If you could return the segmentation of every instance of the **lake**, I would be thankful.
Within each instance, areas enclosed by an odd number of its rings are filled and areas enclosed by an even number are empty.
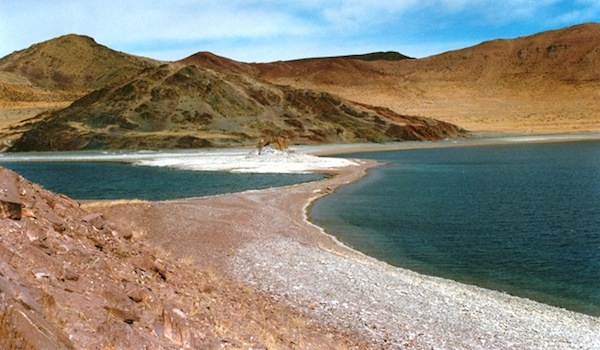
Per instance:
[[[600,141],[577,142],[508,144],[349,154],[343,157],[375,159],[387,164],[372,169],[367,177],[317,201],[310,211],[311,219],[349,246],[396,266],[505,292],[600,317]],[[0,164],[51,190],[78,199],[132,199],[161,200],[212,195],[281,186],[322,179],[321,174],[262,174],[176,169],[169,167],[132,165],[129,157],[140,158],[155,155],[109,155],[124,158],[128,161],[85,161],[81,159],[98,159],[98,154],[70,154],[64,155],[5,155]],[[247,151],[208,151],[209,157],[194,160],[199,164],[216,162],[224,156],[245,158]],[[181,153],[160,155],[187,164]],[[17,161],[21,158],[35,157],[36,161]],[[54,161],[42,161],[50,156]]]
[[[128,199],[161,200],[204,196],[283,186],[322,179],[324,176],[320,174],[284,174],[238,173],[211,171],[198,171],[175,169],[164,167],[139,166],[118,162],[66,161],[34,161],[20,162],[16,161],[0,162],[0,166],[13,170],[33,182],[40,184],[46,188],[58,193],[62,193],[74,199]]]
[[[373,169],[364,180],[341,188],[332,195],[320,199],[312,207],[310,214],[313,221],[346,244],[371,256],[400,267],[501,291],[600,317],[600,141],[581,141],[575,142],[515,144],[490,146],[460,147],[350,154],[344,157],[376,159],[387,164]]]

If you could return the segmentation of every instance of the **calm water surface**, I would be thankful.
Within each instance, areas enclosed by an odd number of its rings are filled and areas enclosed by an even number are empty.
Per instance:
[[[395,265],[426,273],[498,290],[600,317],[600,141],[583,142],[467,147],[387,152],[349,155],[353,157],[377,159],[388,164],[372,170],[369,176],[362,181],[342,188],[334,194],[316,202],[311,211],[312,220],[349,245],[370,255]]]
[[[135,166],[123,163],[68,161],[55,162],[0,162],[0,166],[8,168],[17,172],[29,180],[40,184],[52,191],[65,194],[75,199],[133,199],[160,200],[211,195],[282,186],[321,179],[323,175],[311,174],[241,174],[237,173],[188,171],[157,167]]]

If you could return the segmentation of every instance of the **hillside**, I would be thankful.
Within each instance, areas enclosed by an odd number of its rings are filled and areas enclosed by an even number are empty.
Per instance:
[[[63,36],[34,45],[28,48],[11,54],[0,59],[0,84],[14,84],[14,88],[20,87],[22,89],[29,87],[33,89],[32,94],[12,94],[9,86],[1,91],[0,100],[5,101],[37,101],[41,99],[35,92],[41,90],[48,94],[46,98],[57,101],[72,100],[97,89],[132,76],[146,68],[155,66],[159,63],[149,59],[134,56],[112,50],[95,42],[92,38],[73,34]]]
[[[25,125],[26,131],[20,139],[14,141],[10,151],[98,149],[196,148],[201,147],[256,145],[260,139],[270,139],[282,136],[297,144],[343,142],[375,142],[399,140],[432,140],[463,135],[464,131],[449,124],[430,119],[399,115],[387,109],[354,103],[327,93],[273,85],[244,75],[218,72],[188,64],[188,60],[149,69],[130,80],[95,91],[76,101],[66,109],[52,113],[42,119]],[[211,60],[213,69],[221,63]]]
[[[35,117],[41,113],[59,110],[66,107],[75,100],[94,90],[134,76],[147,68],[157,66],[159,62],[115,51],[97,43],[92,38],[78,35],[67,35],[33,45],[28,48],[13,53],[0,59],[0,142],[7,142],[18,137],[21,133],[20,125],[25,121]]]
[[[152,247],[146,238],[147,231],[126,219],[124,224],[108,219],[97,210],[106,209],[107,204],[86,205],[84,210],[81,204],[64,196],[50,192],[5,169],[0,168],[0,349],[210,349],[221,348],[248,349],[252,348],[287,349],[291,347],[332,349],[365,347],[355,335],[346,334],[319,323],[300,311],[257,292],[215,269],[207,267],[210,263],[192,256],[177,258],[170,256],[166,251]],[[148,218],[159,222],[168,215],[158,218],[153,214]]]
[[[476,46],[421,59],[371,62],[340,59],[279,62],[253,65],[259,72],[257,76],[273,83],[327,91],[351,100],[387,107],[400,114],[421,115],[451,122],[471,130],[517,132],[557,132],[600,131],[600,106],[596,103],[600,79],[600,24],[590,23],[515,39],[489,41]]]
[[[176,62],[162,63],[117,52],[96,43],[89,37],[69,35],[38,44],[0,59],[0,141],[13,150],[99,148],[113,147],[146,148],[246,145],[256,143],[258,139],[283,135],[298,143],[375,141],[407,139],[434,139],[458,136],[461,130],[434,121],[439,120],[478,132],[541,133],[600,132],[600,106],[597,102],[597,92],[600,87],[600,24],[589,23],[519,38],[488,41],[475,46],[420,59],[411,59],[396,52],[381,52],[363,55],[301,59],[292,61],[255,64],[239,62],[206,52],[200,52]],[[31,130],[20,141],[15,141],[27,130]]]

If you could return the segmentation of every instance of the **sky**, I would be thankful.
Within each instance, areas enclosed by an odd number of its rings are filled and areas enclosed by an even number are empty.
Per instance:
[[[181,59],[200,51],[207,51],[242,62],[266,62],[303,58],[358,54],[379,51],[396,51],[408,56],[420,58],[478,44],[484,41],[502,38],[513,38],[587,22],[600,22],[600,0],[538,0],[532,1],[516,0],[328,0],[132,0],[0,0],[0,57],[59,36],[72,33],[90,36],[99,43],[115,50],[166,61]]]

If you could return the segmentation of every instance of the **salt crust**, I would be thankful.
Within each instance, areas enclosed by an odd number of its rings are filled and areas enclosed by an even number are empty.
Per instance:
[[[349,159],[326,157],[320,157],[293,150],[280,151],[269,148],[264,149],[259,153],[256,149],[242,148],[233,149],[203,149],[179,151],[156,151],[120,152],[74,152],[15,154],[1,155],[0,160],[5,162],[16,161],[83,161],[106,162],[122,162],[142,166],[167,167],[177,169],[201,171],[219,171],[245,173],[305,173],[330,170],[357,164]]]

